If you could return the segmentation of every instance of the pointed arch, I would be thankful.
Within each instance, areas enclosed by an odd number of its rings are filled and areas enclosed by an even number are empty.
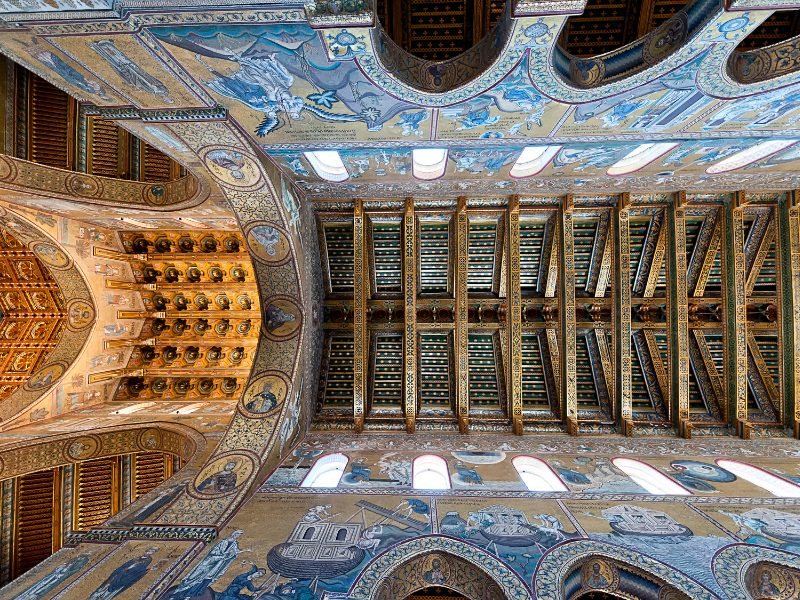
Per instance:
[[[300,487],[333,488],[337,487],[344,473],[345,468],[349,460],[347,456],[343,454],[338,453],[325,455],[319,458],[314,464],[301,483]]]
[[[409,573],[408,582],[400,582],[407,590],[389,597],[401,597],[431,585],[425,578],[425,573],[434,571],[433,559],[446,560],[448,572],[440,561],[439,569],[442,574],[432,573],[427,578],[439,581],[438,586],[448,588],[472,599],[495,598],[494,595],[476,595],[484,592],[494,594],[498,589],[502,595],[498,597],[513,600],[533,600],[528,588],[515,572],[493,555],[478,547],[463,541],[441,536],[422,536],[399,544],[374,558],[363,570],[351,587],[348,596],[352,600],[382,600],[387,597],[379,595],[385,590],[389,579],[403,571]],[[471,581],[465,575],[472,577],[475,581]]]
[[[788,598],[793,590],[800,590],[800,561],[796,554],[765,547],[740,543],[727,546],[719,550],[712,559],[712,570],[715,580],[728,598],[746,600],[774,597]],[[777,595],[764,593],[772,590],[772,585],[784,593]]]
[[[611,462],[637,484],[652,494],[657,495],[691,495],[691,492],[653,467],[640,461],[626,458],[615,458]]]
[[[423,455],[414,459],[412,466],[412,486],[414,489],[435,490],[449,490],[452,486],[446,461],[441,457],[434,455]]]
[[[748,464],[733,460],[723,459],[718,459],[716,464],[737,476],[751,483],[756,486],[766,490],[775,496],[780,497],[800,497],[800,486],[760,468]]]
[[[512,463],[523,482],[529,491],[549,491],[564,492],[569,491],[567,487],[554,471],[543,460],[528,456],[521,455],[513,458]]]
[[[717,597],[702,585],[668,565],[632,550],[603,542],[583,539],[570,541],[555,547],[542,557],[534,575],[534,592],[537,600],[571,600],[579,598],[587,591],[594,590],[616,593],[621,592],[624,597],[634,596],[654,600],[664,597],[686,600],[712,600]],[[655,596],[641,596],[643,582],[650,582],[649,589]],[[599,574],[597,568],[593,567],[594,562],[600,564]]]

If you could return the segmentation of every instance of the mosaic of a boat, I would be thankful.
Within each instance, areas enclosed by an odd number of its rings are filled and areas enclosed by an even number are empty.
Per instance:
[[[311,579],[326,579],[343,575],[361,563],[365,556],[365,551],[356,545],[363,530],[363,525],[355,523],[318,522],[312,523],[301,522],[297,525],[287,541],[272,548],[266,556],[270,570],[288,578]]]
[[[501,505],[494,505],[479,511],[470,514],[470,520],[477,525],[478,529],[485,538],[497,544],[512,547],[526,547],[540,543],[547,537],[548,532],[534,525],[530,524],[525,514],[521,511]]]
[[[691,529],[679,523],[663,512],[636,506],[627,506],[623,505],[602,510],[603,517],[608,520],[610,526],[614,532],[624,535],[650,536],[657,537],[684,537],[694,535]]]

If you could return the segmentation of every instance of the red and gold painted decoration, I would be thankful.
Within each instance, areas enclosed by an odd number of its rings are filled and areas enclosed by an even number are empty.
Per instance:
[[[48,354],[55,348],[67,323],[68,308],[62,293],[47,267],[37,255],[36,248],[30,249],[9,232],[4,229],[0,234],[0,310],[2,314],[0,327],[0,400],[7,398],[20,386],[28,382],[30,377],[43,363]],[[75,306],[76,320],[81,321],[82,308]],[[56,378],[62,374],[52,372],[49,377]],[[39,384],[31,382],[34,387]],[[58,256],[52,259],[58,261]]]

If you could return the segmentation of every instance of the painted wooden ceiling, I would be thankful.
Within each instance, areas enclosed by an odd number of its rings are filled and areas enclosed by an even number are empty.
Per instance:
[[[352,420],[353,370],[359,354],[354,344],[354,327],[359,309],[354,303],[355,239],[365,239],[367,348],[363,358],[368,376],[366,427],[404,427],[404,343],[409,303],[404,295],[406,271],[414,273],[418,363],[417,428],[457,428],[457,356],[466,355],[470,427],[505,429],[510,415],[507,274],[510,244],[507,207],[490,210],[477,203],[465,209],[468,226],[463,247],[456,239],[457,210],[418,209],[414,212],[416,253],[411,259],[403,252],[407,241],[403,212],[393,212],[377,203],[368,203],[363,234],[354,233],[353,212],[331,211],[322,203],[317,210],[327,292],[324,316],[326,335],[320,382],[319,427],[334,426]],[[621,369],[630,369],[633,422],[645,427],[670,428],[675,417],[670,399],[675,379],[677,353],[687,353],[689,369],[688,417],[696,427],[722,428],[729,410],[730,342],[725,333],[730,312],[727,278],[731,271],[723,205],[713,199],[696,197],[686,206],[684,230],[676,232],[668,225],[675,215],[669,207],[651,199],[635,199],[628,209],[624,233],[617,230],[614,201],[577,197],[571,229],[575,307],[575,352],[578,418],[584,428],[609,431],[616,418],[615,391]],[[540,200],[537,206],[524,199],[519,218],[519,266],[522,316],[522,407],[525,426],[537,430],[560,429],[562,420],[563,310],[564,294],[558,266],[564,235],[559,208]],[[745,209],[743,220],[744,250],[746,258],[748,401],[756,422],[778,424],[782,401],[779,305],[781,301],[779,255],[776,236],[778,203],[766,199]],[[686,252],[688,339],[682,351],[673,337],[676,301],[671,285],[678,265],[673,253],[676,244]],[[457,319],[458,265],[466,261],[467,335],[459,343]],[[623,280],[627,280],[630,341],[620,354],[619,297]],[[626,273],[620,262],[621,243],[628,258]]]

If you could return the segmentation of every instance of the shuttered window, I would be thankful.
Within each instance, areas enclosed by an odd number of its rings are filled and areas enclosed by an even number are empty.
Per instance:
[[[75,139],[75,127],[76,101],[65,93],[37,76],[30,74],[28,79],[29,83],[28,94],[28,160],[41,164],[70,170],[74,168],[74,151],[72,146]]]
[[[119,510],[119,457],[113,457],[80,463],[77,467],[76,472],[75,488],[77,493],[74,527],[75,531],[86,531],[103,523]]]
[[[55,470],[47,470],[23,476],[18,479],[17,502],[17,516],[15,526],[15,541],[13,571],[13,577],[17,577],[51,555],[53,551],[54,489],[56,479]]]
[[[142,142],[140,151],[141,161],[140,180],[148,182],[164,182],[178,179],[181,175],[181,169],[179,165],[166,155],[155,148],[143,142]]]
[[[131,169],[130,164],[130,134],[111,121],[96,117],[89,117],[87,125],[88,145],[89,153],[87,159],[87,171],[92,174],[101,176],[126,179],[130,178]]]
[[[164,481],[171,476],[172,466],[172,456],[161,453],[137,453],[133,458],[131,497],[131,501],[134,501],[143,495],[153,490]]]

